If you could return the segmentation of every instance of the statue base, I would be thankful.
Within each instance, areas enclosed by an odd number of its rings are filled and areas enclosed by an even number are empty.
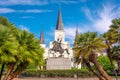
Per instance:
[[[69,58],[57,57],[59,58],[48,58],[47,63],[47,70],[65,70],[68,69],[66,70],[71,69],[71,62]]]

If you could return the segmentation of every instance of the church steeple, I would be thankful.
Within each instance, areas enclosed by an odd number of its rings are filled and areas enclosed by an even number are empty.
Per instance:
[[[79,33],[78,32],[78,26],[76,29],[75,41],[76,41],[77,37]]]
[[[63,30],[63,29],[62,16],[60,8],[58,12],[58,17],[56,26],[56,30]]]
[[[76,44],[77,38],[79,34],[78,32],[78,28],[77,26],[76,31],[75,37],[74,46],[76,46]]]
[[[45,44],[44,37],[44,33],[45,32],[41,31],[40,38],[40,44]]]

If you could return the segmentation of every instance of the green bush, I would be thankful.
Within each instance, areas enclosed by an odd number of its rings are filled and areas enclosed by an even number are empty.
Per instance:
[[[98,59],[98,61],[105,71],[110,74],[111,72],[112,74],[112,67],[109,60],[107,56],[99,56]]]
[[[21,74],[22,76],[29,77],[74,77],[74,75],[77,75],[79,77],[93,77],[94,76],[91,72],[84,70],[38,70],[40,71],[30,70],[32,71],[28,70],[30,71],[26,71]]]

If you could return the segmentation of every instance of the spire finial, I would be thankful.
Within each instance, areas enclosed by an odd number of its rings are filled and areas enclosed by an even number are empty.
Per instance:
[[[63,26],[62,19],[61,9],[59,9],[58,13],[58,17],[56,26],[56,30],[63,30]]]

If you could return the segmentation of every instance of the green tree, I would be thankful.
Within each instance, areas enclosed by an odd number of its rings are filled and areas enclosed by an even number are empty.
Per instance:
[[[112,53],[113,55],[112,56],[115,61],[116,59],[116,61],[118,65],[118,70],[120,73],[120,18],[116,19],[115,19],[111,22],[114,23],[110,26],[110,30],[111,29],[116,32],[116,36],[117,40],[116,38],[116,44],[118,44],[118,46],[114,46],[112,49]]]
[[[103,79],[108,80],[112,80],[110,76],[106,73],[102,67],[98,62],[97,58],[97,54],[98,52],[100,53],[102,52],[101,49],[106,47],[104,43],[103,44],[102,39],[97,36],[97,33],[93,32],[86,32],[88,33],[81,34],[78,36],[77,45],[78,46],[74,48],[75,53],[74,57],[75,55],[76,62],[79,62],[77,63],[82,62],[86,64],[86,65],[89,69],[90,70],[97,76],[98,76],[100,80],[105,80]],[[98,71],[99,73],[99,74],[94,70],[92,69],[94,68],[92,68],[90,63],[93,63]]]
[[[18,44],[15,38],[12,34],[11,30],[7,28],[2,25],[0,25],[0,64],[2,64],[1,72],[0,77],[1,78],[4,68],[5,64],[12,63],[10,62],[15,62],[16,61],[14,56],[17,55],[17,46]]]
[[[106,50],[107,52],[107,56],[108,56],[110,61],[113,68],[114,73],[116,76],[116,80],[117,80],[117,73],[115,71],[113,65],[114,67],[112,57],[112,49],[113,45],[117,43],[118,45],[120,42],[120,18],[118,19],[116,19],[112,20],[112,25],[110,25],[110,29],[105,33],[102,35],[102,37],[105,42],[107,46]]]
[[[39,40],[31,33],[24,30],[20,30],[17,28],[10,22],[4,17],[0,17],[0,64],[3,64],[1,70],[1,72],[0,76],[2,76],[3,68],[4,70],[4,65],[8,66],[7,67],[7,70],[5,75],[3,79],[4,80],[9,80],[7,79],[11,80],[17,76],[22,70],[26,69],[29,64],[37,63],[35,62],[37,61],[42,62],[43,60],[43,50],[40,46],[39,44]]]
[[[17,67],[10,77],[10,80],[11,80],[17,76],[22,70],[26,69],[29,64],[31,63],[31,64],[35,63],[36,59],[37,60],[40,62],[44,61],[43,60],[43,56],[42,53],[43,55],[43,50],[40,46],[39,44],[39,40],[35,38],[33,34],[28,32],[24,30],[23,31],[19,33],[17,37],[17,40],[19,44],[18,52],[19,50],[19,56],[17,56]]]
[[[10,35],[12,35],[12,37],[16,38],[14,36],[14,34],[13,33],[17,30],[17,28],[15,28],[15,26],[11,22],[9,22],[7,18],[4,17],[0,17],[0,27],[4,27],[4,29],[3,30],[5,31],[7,29],[7,31],[4,34],[8,35],[8,38],[7,38],[7,36],[5,37],[6,38],[5,40],[5,42],[9,42],[7,41]],[[4,64],[3,63],[1,63],[2,64],[1,73],[0,73],[0,78],[1,78],[4,69],[4,66],[7,65],[8,63],[12,62],[12,61],[9,61],[9,60],[12,60],[8,58],[6,58],[6,60],[8,59],[8,61],[5,61]],[[10,41],[13,42],[14,45],[16,46],[14,46],[12,45],[10,46],[10,44],[9,44],[9,47],[13,48],[13,47],[17,47],[17,43],[15,43],[16,42],[16,40]],[[15,55],[18,55],[15,53],[14,52],[16,49],[13,50],[13,52]],[[7,57],[9,56],[9,53],[6,54]],[[5,60],[1,58],[1,62],[2,60]],[[13,55],[11,55],[13,59]],[[3,36],[1,36],[2,38]],[[11,46],[13,46],[13,47],[11,47]],[[1,55],[0,57],[2,57]],[[13,32],[13,31],[15,31]],[[9,31],[8,30],[9,30]],[[4,38],[3,39],[4,39]],[[2,43],[2,42],[1,43]],[[12,43],[11,43],[12,44]],[[15,44],[14,43],[15,43]],[[4,44],[3,45],[4,45]],[[16,45],[15,44],[16,44]],[[7,48],[7,47],[6,47]],[[11,51],[12,52],[12,51]],[[14,61],[13,61],[14,62]]]
[[[5,28],[9,29],[9,30],[12,32],[8,34],[11,35],[13,35],[15,39],[13,42],[15,42],[17,43],[13,45],[17,47],[18,47],[18,44],[16,40],[15,34],[15,33],[19,31],[11,22],[10,23],[8,19],[4,17],[0,17],[0,25]],[[7,64],[5,64],[2,66],[1,75],[2,77],[3,68],[4,70],[4,65],[8,66],[7,72],[5,73],[7,73],[6,76],[10,74],[8,73],[11,72],[11,71],[14,66],[13,65],[9,65],[15,63],[15,61],[11,62],[8,62],[6,61]],[[14,46],[12,45],[10,46],[9,44],[9,47]],[[15,54],[13,57],[15,58]],[[17,49],[18,48],[14,49],[17,50]],[[7,59],[9,60],[8,57]],[[8,56],[7,54],[6,56]],[[12,42],[11,41],[11,43],[12,43]],[[14,50],[13,51],[14,53]],[[17,53],[16,54],[17,56]],[[1,60],[2,60],[2,59],[1,58]]]
[[[112,25],[110,25],[110,31],[112,28],[112,30],[117,32],[119,34],[115,35],[117,36],[117,40],[119,40],[120,36],[120,18],[116,19],[113,19],[112,21]]]
[[[120,72],[120,46],[114,46],[112,49],[112,55],[113,61],[114,59],[117,63],[117,69],[119,74]]]

